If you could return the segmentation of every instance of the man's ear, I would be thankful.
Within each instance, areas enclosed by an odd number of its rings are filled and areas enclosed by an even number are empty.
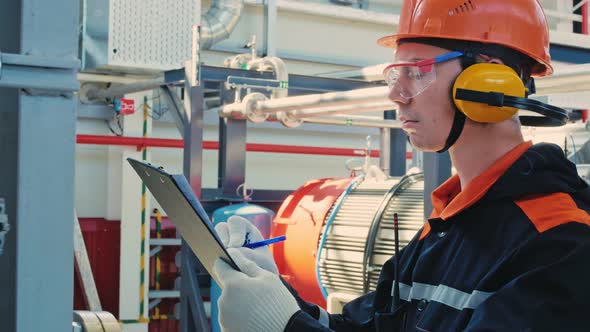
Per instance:
[[[505,64],[504,63],[501,59],[494,57],[489,56],[484,54],[480,54],[476,57],[484,63]]]
[[[529,88],[530,94],[536,93],[536,89],[534,86],[534,82],[530,76],[531,75],[525,75],[523,67],[519,67],[519,70],[515,69],[515,70],[525,85]],[[485,54],[479,53],[476,58],[478,62],[482,63],[505,64],[500,58],[493,57]],[[530,86],[526,84],[532,85]]]

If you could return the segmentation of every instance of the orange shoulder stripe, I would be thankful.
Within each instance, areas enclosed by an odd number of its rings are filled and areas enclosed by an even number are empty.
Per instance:
[[[585,211],[578,208],[571,196],[565,193],[556,193],[552,194],[530,196],[520,199],[515,202],[527,216],[531,221],[537,230],[541,233],[563,224],[570,222],[576,222],[585,224],[590,226],[590,215]]]

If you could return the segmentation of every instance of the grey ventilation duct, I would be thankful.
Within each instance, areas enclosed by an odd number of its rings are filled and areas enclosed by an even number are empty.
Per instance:
[[[210,8],[201,18],[201,47],[204,49],[208,49],[218,42],[228,38],[238,22],[243,8],[243,0],[212,0]]]

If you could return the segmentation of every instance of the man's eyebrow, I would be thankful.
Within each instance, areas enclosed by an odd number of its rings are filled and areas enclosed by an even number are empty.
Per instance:
[[[411,58],[407,60],[397,60],[395,61],[402,62],[415,62],[423,60],[425,60],[425,58],[424,58],[415,57]]]

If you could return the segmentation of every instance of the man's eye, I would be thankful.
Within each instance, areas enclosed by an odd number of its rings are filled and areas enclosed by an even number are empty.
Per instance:
[[[416,68],[404,68],[406,69],[405,72],[406,77],[413,80],[419,80],[421,79],[421,75],[420,74]]]

